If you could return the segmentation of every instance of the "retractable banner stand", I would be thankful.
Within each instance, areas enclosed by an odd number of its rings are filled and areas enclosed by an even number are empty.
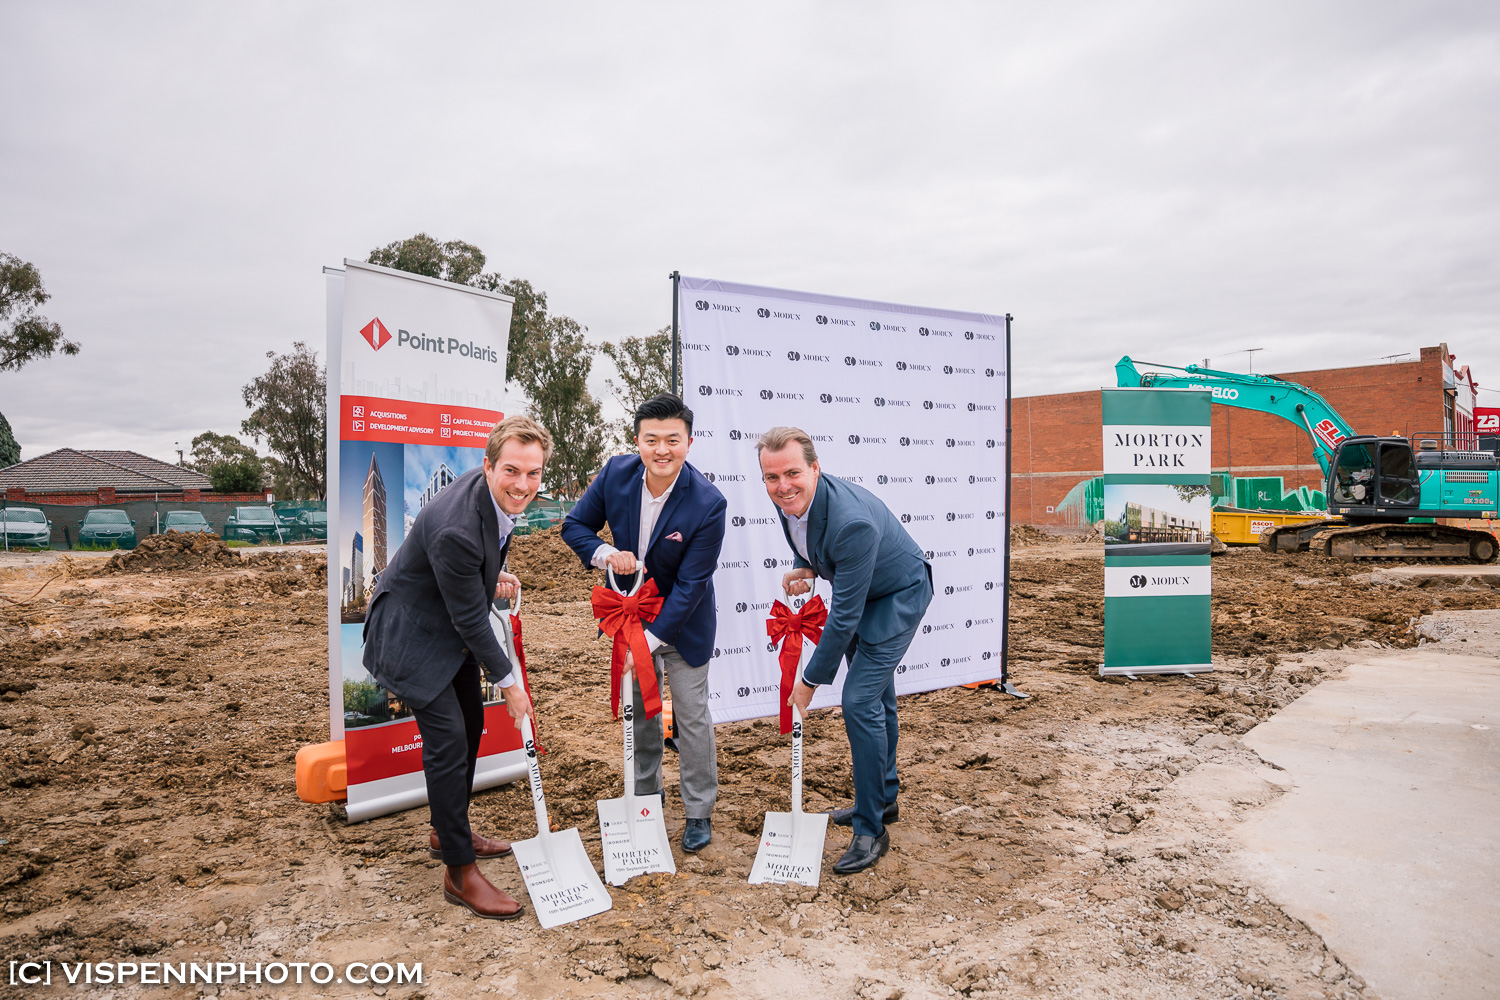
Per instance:
[[[1211,670],[1211,574],[1210,421],[1212,394],[1206,389],[1107,388],[1102,391],[1103,425],[1105,569],[1105,648],[1100,674],[1132,676],[1143,673],[1190,673]]]
[[[729,520],[715,583],[718,606],[717,647],[710,672],[710,704],[715,722],[779,715],[780,670],[764,624],[793,556],[760,478],[756,442],[763,430],[780,425],[800,426],[814,438],[822,471],[855,482],[881,497],[926,551],[933,568],[935,598],[895,680],[898,694],[1004,678],[1004,601],[1008,551],[1007,508],[1008,325],[1004,316],[922,308],[683,277],[678,285],[684,396],[696,415],[690,459],[727,497]],[[839,703],[843,673],[835,684],[818,688],[813,708]]]
[[[325,269],[328,295],[328,572],[330,636],[330,739],[345,741],[349,821],[360,821],[427,802],[421,757],[422,739],[409,708],[373,681],[362,665],[364,614],[373,589],[421,508],[462,474],[481,465],[489,432],[500,419],[512,301],[511,297],[354,261],[346,261],[345,270]],[[520,778],[527,773],[519,736],[499,702],[499,692],[485,683],[486,725],[473,787],[488,787]]]

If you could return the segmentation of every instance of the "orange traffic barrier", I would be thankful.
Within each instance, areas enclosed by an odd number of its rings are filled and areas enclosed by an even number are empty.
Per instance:
[[[305,746],[296,753],[296,787],[299,797],[306,802],[319,803],[343,800],[347,797],[347,770],[344,741],[340,740]]]

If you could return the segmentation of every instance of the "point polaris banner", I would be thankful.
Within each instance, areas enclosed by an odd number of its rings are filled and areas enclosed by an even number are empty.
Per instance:
[[[1210,426],[1212,394],[1205,389],[1105,388],[1102,395],[1103,425],[1105,572],[1105,648],[1100,674],[1186,673],[1211,670],[1211,567]]]
[[[926,552],[933,568],[935,598],[895,678],[898,694],[1001,678],[1003,672],[1005,571],[1007,556],[1007,329],[1005,316],[922,308],[683,277],[678,285],[684,397],[696,415],[690,459],[727,497],[729,519],[715,583],[718,606],[717,645],[710,675],[710,702],[715,722],[779,715],[779,669],[775,646],[768,643],[764,623],[793,557],[761,480],[755,443],[762,432],[776,425],[800,426],[814,438],[822,471],[856,482],[882,498]],[[813,707],[839,703],[843,672],[835,684],[818,688]],[[819,580],[818,591],[828,598],[829,584]]]
[[[512,306],[511,297],[354,261],[346,261],[346,270],[325,269],[328,299],[328,570],[330,641],[330,739],[344,739],[348,774],[348,818],[355,822],[427,802],[421,755],[422,739],[409,708],[374,682],[362,666],[364,612],[372,590],[421,508],[462,474],[481,464],[490,429],[501,418],[506,353]],[[499,693],[485,683],[485,723],[474,787],[488,787],[518,778],[526,771],[519,736],[499,702]]]

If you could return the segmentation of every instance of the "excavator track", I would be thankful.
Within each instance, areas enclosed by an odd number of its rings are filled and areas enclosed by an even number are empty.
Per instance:
[[[1490,532],[1439,524],[1380,524],[1353,526],[1337,519],[1300,525],[1285,526],[1262,534],[1260,545],[1264,551],[1315,551],[1340,561],[1370,561],[1393,560],[1443,562],[1465,564],[1495,562],[1500,551],[1500,544]]]

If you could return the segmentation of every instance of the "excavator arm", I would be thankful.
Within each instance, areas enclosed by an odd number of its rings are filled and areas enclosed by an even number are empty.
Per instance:
[[[1312,442],[1315,456],[1326,477],[1330,470],[1333,456],[1340,442],[1355,432],[1321,395],[1303,386],[1270,376],[1225,372],[1194,365],[1182,367],[1146,362],[1152,369],[1142,373],[1130,357],[1125,356],[1115,365],[1119,387],[1190,388],[1206,387],[1211,390],[1214,402],[1278,416],[1305,430]]]

